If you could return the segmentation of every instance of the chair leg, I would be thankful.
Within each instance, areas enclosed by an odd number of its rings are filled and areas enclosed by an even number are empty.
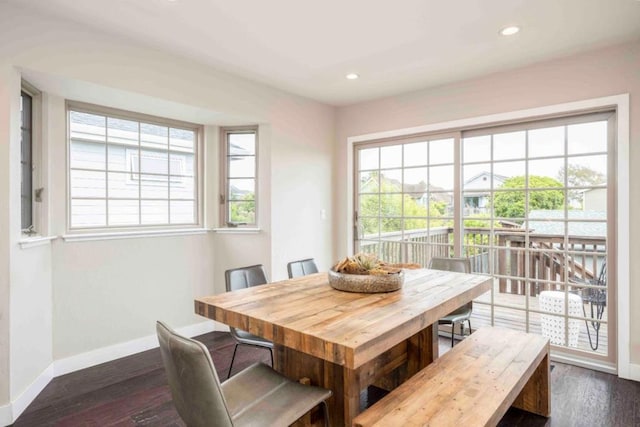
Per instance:
[[[273,349],[269,349],[271,358],[271,367],[274,368],[274,364]]]
[[[452,322],[451,325],[451,347],[455,346],[454,345],[454,337],[455,327],[455,323]]]
[[[469,334],[473,333],[472,332],[472,329],[470,319],[471,318],[467,319],[469,326],[469,332],[470,330]]]
[[[230,376],[237,349],[239,344],[237,343],[236,342],[234,349],[234,350],[229,368],[227,378],[228,380],[230,377]]]

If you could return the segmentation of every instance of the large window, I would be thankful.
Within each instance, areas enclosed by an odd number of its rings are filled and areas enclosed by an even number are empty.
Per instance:
[[[68,103],[69,154],[69,229],[101,229],[195,225],[199,223],[198,156],[200,127],[192,124],[175,122],[169,120],[79,104]]]
[[[222,170],[224,171],[223,186],[220,198],[222,209],[221,217],[224,227],[232,227],[255,226],[257,222],[256,214],[257,162],[257,128],[226,128],[222,130],[223,150],[223,164]]]

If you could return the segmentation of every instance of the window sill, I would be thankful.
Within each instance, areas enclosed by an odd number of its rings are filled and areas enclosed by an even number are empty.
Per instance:
[[[218,228],[210,229],[209,231],[217,233],[228,234],[256,234],[261,232],[261,229],[257,227],[248,228],[239,228],[241,227],[235,228],[230,227],[226,228]]]
[[[62,236],[65,242],[79,242],[88,241],[111,240],[150,237],[161,237],[182,236],[206,234],[207,230],[203,228],[195,228],[193,229],[159,230],[116,232],[109,232],[85,234],[66,234]]]
[[[49,245],[51,241],[57,239],[59,236],[34,236],[32,237],[25,237],[21,239],[18,243],[21,249],[26,249],[40,246]]]

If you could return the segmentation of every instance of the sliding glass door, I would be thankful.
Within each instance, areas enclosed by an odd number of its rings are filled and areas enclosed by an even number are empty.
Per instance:
[[[426,267],[432,257],[464,256],[471,258],[474,272],[494,276],[494,289],[474,302],[473,326],[498,325],[549,336],[556,353],[612,365],[615,361],[615,299],[614,254],[608,249],[614,247],[615,225],[609,218],[615,218],[612,186],[615,181],[613,112],[602,112],[480,129],[460,130],[451,133],[365,143],[355,147],[355,251],[371,252],[390,262],[417,263]]]

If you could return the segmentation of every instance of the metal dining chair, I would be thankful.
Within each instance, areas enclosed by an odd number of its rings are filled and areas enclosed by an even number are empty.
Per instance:
[[[438,320],[438,324],[447,324],[451,325],[451,345],[454,346],[455,325],[460,323],[460,335],[464,336],[464,321],[468,322],[470,334],[471,332],[471,324],[470,319],[472,312],[473,304],[471,300],[470,302],[450,313],[446,316]],[[438,270],[450,271],[464,273],[471,273],[471,261],[467,258],[432,258],[428,268]]]
[[[318,269],[314,259],[312,258],[305,259],[291,262],[290,261],[287,265],[288,276],[290,279],[316,273],[318,273]]]
[[[262,264],[245,267],[230,269],[225,271],[225,283],[227,292],[265,284],[268,282]],[[230,327],[230,333],[236,342],[227,377],[230,377],[238,346],[242,344],[265,348],[269,350],[271,358],[271,366],[273,366],[273,343],[267,339],[251,334],[246,331],[232,327]]]
[[[318,405],[322,403],[325,422],[325,426],[329,425],[328,409],[326,402],[333,392],[322,388],[298,383],[290,380],[263,363],[256,363],[221,384],[208,350],[201,342],[179,335],[162,322],[158,321],[156,327],[160,350],[174,404],[182,420],[190,427],[202,427],[219,426],[228,427],[251,426],[287,426],[293,423]]]

